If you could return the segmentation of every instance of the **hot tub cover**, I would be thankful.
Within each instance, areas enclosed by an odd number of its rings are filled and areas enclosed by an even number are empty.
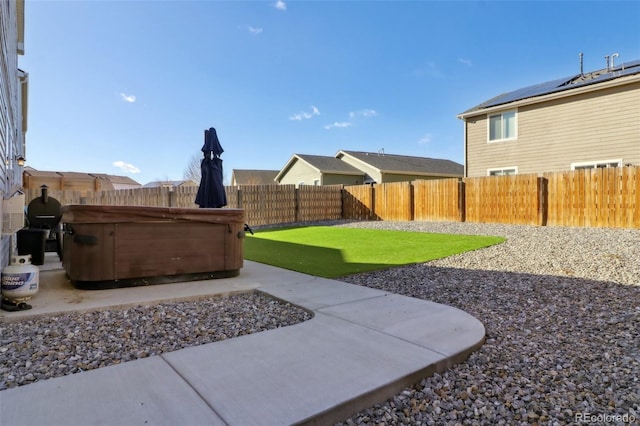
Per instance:
[[[222,224],[235,223],[244,224],[244,209],[229,209],[185,208],[163,207],[129,206],[83,205],[68,205],[61,208],[63,223],[120,223],[163,222],[185,222],[218,223]]]

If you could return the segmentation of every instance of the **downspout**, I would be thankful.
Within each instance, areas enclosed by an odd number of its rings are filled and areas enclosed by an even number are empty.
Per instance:
[[[463,142],[464,140],[463,149],[463,164],[464,168],[463,171],[463,175],[465,178],[468,177],[467,172],[467,123],[466,118],[463,118]]]

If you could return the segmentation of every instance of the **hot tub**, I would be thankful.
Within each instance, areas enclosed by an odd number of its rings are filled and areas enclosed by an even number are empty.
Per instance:
[[[70,205],[62,207],[62,221],[64,228],[62,264],[67,274],[77,288],[108,288],[238,276],[243,264],[244,209],[199,209],[128,206],[106,206]]]

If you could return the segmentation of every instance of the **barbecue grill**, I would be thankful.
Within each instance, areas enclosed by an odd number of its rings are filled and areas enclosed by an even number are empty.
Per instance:
[[[32,254],[32,264],[43,264],[44,252],[56,252],[61,260],[62,258],[62,228],[60,220],[62,215],[60,202],[55,198],[48,196],[48,187],[45,185],[41,185],[41,195],[30,202],[26,209],[27,228],[18,231],[18,255]],[[40,243],[44,236],[44,248]]]

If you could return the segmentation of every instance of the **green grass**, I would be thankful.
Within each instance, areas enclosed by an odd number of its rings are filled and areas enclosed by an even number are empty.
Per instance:
[[[332,278],[363,272],[423,262],[494,245],[505,241],[502,237],[441,234],[320,226],[264,230],[258,231],[253,235],[248,235],[244,242],[244,258],[250,260],[321,277]]]

